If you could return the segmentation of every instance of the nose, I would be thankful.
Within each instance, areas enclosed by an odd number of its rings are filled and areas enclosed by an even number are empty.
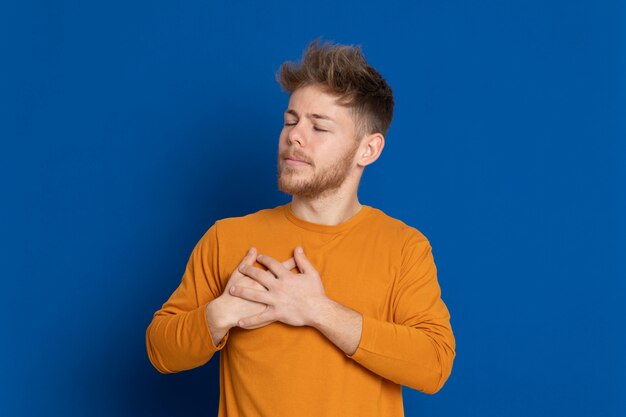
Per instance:
[[[287,140],[288,144],[298,143],[300,146],[304,146],[305,142],[305,139],[302,131],[301,130],[301,123],[297,123],[297,124],[293,126],[292,125],[287,134]]]

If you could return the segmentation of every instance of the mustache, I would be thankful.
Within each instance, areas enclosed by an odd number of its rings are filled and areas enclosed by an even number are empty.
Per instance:
[[[305,155],[298,152],[284,152],[279,155],[279,157],[281,160],[285,158],[294,159],[300,160],[310,164],[312,164],[309,158]]]

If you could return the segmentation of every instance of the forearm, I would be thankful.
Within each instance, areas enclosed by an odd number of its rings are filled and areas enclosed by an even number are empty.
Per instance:
[[[315,328],[346,354],[351,355],[356,351],[361,337],[362,325],[363,320],[361,314],[330,299],[326,298],[317,311],[311,319],[311,326]]]
[[[453,335],[447,319],[434,320],[414,326],[403,325],[376,319],[365,316],[363,322],[361,340],[355,352],[351,357],[357,362],[377,374],[399,384],[407,386],[429,394],[437,392],[443,385],[450,374],[455,353],[455,344]]]
[[[222,347],[214,344],[207,320],[205,304],[193,310],[179,312],[159,311],[154,317],[146,332],[146,340],[148,355],[151,362],[156,369],[163,373],[172,373],[194,368],[202,365],[209,361],[215,352]]]
[[[315,328],[346,354],[365,367],[377,374],[395,382],[428,393],[433,393],[439,390],[449,376],[454,356],[454,341],[451,330],[445,319],[437,323],[424,324],[422,329],[364,317],[359,313],[332,300],[326,299],[320,305],[313,316],[311,326]]]

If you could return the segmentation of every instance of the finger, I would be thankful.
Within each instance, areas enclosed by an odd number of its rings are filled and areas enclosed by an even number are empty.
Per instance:
[[[239,272],[248,277],[253,279],[258,282],[266,288],[270,289],[275,282],[274,276],[269,272],[253,266],[249,265],[243,265],[238,268]]]
[[[242,261],[239,265],[238,267],[241,267],[247,265],[254,265],[255,260],[256,262],[256,257],[257,253],[255,248],[251,247],[244,257]]]
[[[269,324],[273,323],[276,320],[269,320],[271,321],[266,321],[259,324],[248,326],[245,327],[246,330],[251,330],[259,328],[264,327]]]
[[[229,293],[234,296],[247,300],[268,305],[272,299],[271,295],[265,290],[258,290],[250,288],[239,286],[233,286],[229,288]]]
[[[295,250],[295,254],[294,256],[296,264],[299,270],[303,273],[318,273],[314,267],[308,259],[304,253],[303,248],[298,246]]]
[[[271,257],[267,255],[257,255],[257,261],[268,268],[276,277],[280,278],[286,275],[290,271],[282,263]]]
[[[294,258],[292,257],[282,263],[283,265],[286,269],[291,271],[292,270],[297,266]]]
[[[273,312],[269,310],[265,310],[265,311],[257,315],[249,317],[239,320],[238,325],[239,327],[249,329],[260,327],[266,324],[270,324],[272,322],[276,321],[275,317]]]

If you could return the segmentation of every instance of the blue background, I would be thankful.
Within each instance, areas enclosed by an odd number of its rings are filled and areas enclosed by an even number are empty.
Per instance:
[[[432,241],[445,301],[450,309],[459,348],[452,376],[441,392],[432,397],[405,388],[406,416],[626,416],[625,252],[626,246],[626,87],[626,12],[618,1],[525,1],[313,2],[277,2],[51,1],[5,0],[0,7],[0,82],[1,280],[0,415],[179,416],[216,415],[218,393],[217,360],[198,370],[163,376],[150,367],[145,351],[144,332],[152,316],[178,284],[192,247],[216,219],[244,214],[289,201],[275,187],[275,152],[287,97],[274,82],[274,73],[285,59],[297,59],[307,42],[317,37],[362,45],[367,58],[392,84],[398,105],[382,158],[365,172],[359,198],[421,230]]]

